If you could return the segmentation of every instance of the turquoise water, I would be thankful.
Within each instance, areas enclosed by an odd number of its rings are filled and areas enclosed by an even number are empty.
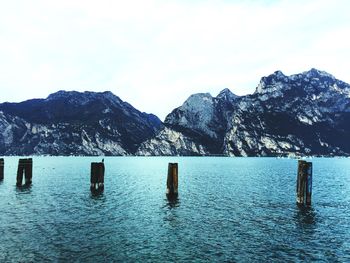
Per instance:
[[[26,189],[18,189],[15,185],[18,157],[7,157],[5,161],[5,179],[0,185],[0,262],[136,262],[178,262],[183,261],[214,262],[311,261],[350,262],[350,159],[334,159],[318,158],[310,159],[313,163],[313,202],[311,210],[299,208],[295,203],[297,160],[268,158],[174,157],[105,157],[105,192],[99,196],[91,196],[90,191],[90,162],[102,160],[101,158],[83,157],[33,157],[33,185]],[[179,199],[170,201],[165,196],[168,162],[179,162]]]

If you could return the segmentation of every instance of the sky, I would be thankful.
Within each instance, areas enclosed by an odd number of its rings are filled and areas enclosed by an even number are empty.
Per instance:
[[[175,108],[179,106],[193,93],[209,92],[215,97],[223,88],[228,88],[238,96],[253,93],[261,78],[279,69],[287,75],[299,73],[314,68],[326,71],[350,84],[350,0],[295,0],[285,1],[191,0],[166,1],[147,0],[133,1],[104,0],[92,1],[88,0],[32,1],[0,0],[0,102],[17,102],[33,98],[46,98],[49,94],[59,90],[98,91],[109,90],[141,111],[155,114],[162,119]]]

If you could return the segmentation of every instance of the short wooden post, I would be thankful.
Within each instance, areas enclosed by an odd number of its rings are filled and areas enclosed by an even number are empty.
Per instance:
[[[168,166],[167,186],[167,192],[165,192],[169,195],[177,195],[178,193],[178,164],[176,163],[169,163]]]
[[[302,204],[311,205],[312,184],[312,163],[301,160],[299,160],[298,163],[297,185],[297,190],[296,188],[297,194],[297,204]]]
[[[29,158],[25,159],[19,159],[19,163],[18,164],[16,185],[20,187],[21,185],[22,187],[23,176],[24,174],[25,178],[25,185],[27,186],[31,185],[32,181],[32,167],[33,165],[32,158]]]
[[[4,178],[4,160],[2,157],[0,160],[0,180],[3,180]]]
[[[104,174],[105,170],[104,163],[102,162],[92,162],[91,165],[91,171],[90,184],[91,182],[90,188],[91,192],[95,193],[99,193],[103,192],[104,188]]]

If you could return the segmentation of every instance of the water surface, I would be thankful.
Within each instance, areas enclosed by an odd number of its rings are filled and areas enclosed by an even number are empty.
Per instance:
[[[38,262],[42,261],[65,262],[168,262],[181,261],[214,262],[311,261],[350,262],[350,159],[339,159],[313,158],[313,203],[310,209],[299,208],[295,202],[297,160],[268,158],[174,157],[106,157],[105,192],[99,196],[92,196],[89,189],[90,162],[102,159],[91,157],[33,157],[33,185],[29,188],[18,189],[15,185],[18,157],[7,157],[5,161],[5,179],[0,184],[0,262]],[[179,196],[177,200],[168,200],[165,195],[167,167],[168,162],[179,162]]]

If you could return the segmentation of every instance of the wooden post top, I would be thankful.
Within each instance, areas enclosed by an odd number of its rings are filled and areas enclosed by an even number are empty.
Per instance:
[[[23,158],[19,159],[19,162],[22,163],[32,163],[33,161],[33,159],[31,158]]]

